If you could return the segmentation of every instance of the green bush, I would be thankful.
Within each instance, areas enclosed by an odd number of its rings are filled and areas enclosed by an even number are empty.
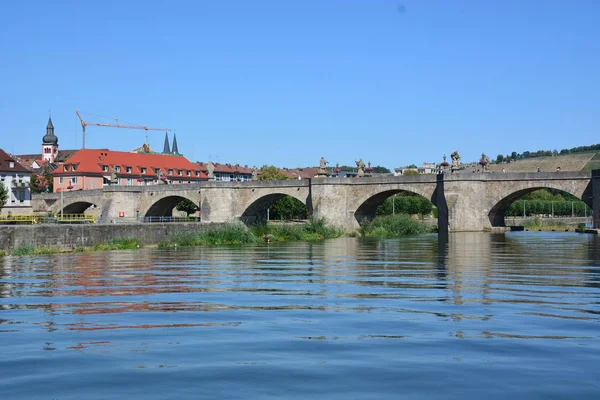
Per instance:
[[[16,248],[12,253],[12,255],[16,256],[31,255],[35,254],[36,249],[34,247],[30,246],[23,246]]]
[[[403,214],[388,216],[381,216],[377,217],[371,221],[366,220],[361,222],[361,234],[364,236],[403,236],[414,235],[433,232],[431,228],[422,222],[411,219],[409,215]]]
[[[236,244],[256,242],[256,238],[244,224],[237,223],[209,226],[202,231],[197,233],[184,232],[175,234],[170,237],[168,241],[159,243],[158,247],[167,247],[209,245]]]
[[[112,240],[105,244],[101,244],[93,247],[92,250],[102,251],[103,250],[119,250],[134,249],[138,248],[143,247],[137,238],[117,238]]]
[[[343,236],[343,231],[327,225],[324,219],[313,219],[303,224],[279,224],[275,223],[259,225],[253,228],[253,232],[255,236],[263,239],[267,238],[270,241],[307,240],[317,240],[329,238],[333,238]]]

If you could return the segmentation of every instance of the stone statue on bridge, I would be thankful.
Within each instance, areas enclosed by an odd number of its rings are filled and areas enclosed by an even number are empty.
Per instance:
[[[258,170],[256,166],[254,165],[252,168],[252,180],[254,181],[258,180]]]
[[[327,165],[328,161],[326,161],[324,157],[321,157],[320,161],[320,165],[319,166],[320,170],[326,170]]]
[[[116,166],[114,164],[111,169],[110,176],[110,185],[116,185],[118,182]]]
[[[209,161],[207,165],[207,176],[210,180],[214,179],[214,173],[215,167],[211,160]]]
[[[361,157],[358,161],[355,161],[358,170],[357,172],[357,176],[360,177],[364,176],[365,172],[365,164]]]
[[[325,177],[329,176],[329,172],[327,169],[327,165],[328,161],[323,157],[321,157],[319,165],[319,170],[317,173],[316,177]]]
[[[451,167],[452,172],[453,172],[460,169],[460,156],[459,154],[456,150],[451,153],[452,162]]]

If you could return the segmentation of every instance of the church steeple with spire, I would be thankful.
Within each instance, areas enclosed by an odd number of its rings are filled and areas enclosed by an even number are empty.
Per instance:
[[[43,137],[42,150],[42,156],[44,161],[53,163],[58,153],[58,137],[54,133],[54,128],[50,115],[49,118],[46,129],[46,133]]]
[[[163,154],[170,154],[171,152],[169,144],[168,134],[166,131],[165,135],[165,139],[164,143]]]
[[[172,148],[172,153],[175,155],[179,155],[178,147],[177,142],[176,135],[174,132]]]

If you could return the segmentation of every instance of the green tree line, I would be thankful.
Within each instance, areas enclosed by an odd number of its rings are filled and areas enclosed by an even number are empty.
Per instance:
[[[524,216],[545,215],[582,217],[591,215],[591,211],[590,207],[582,201],[567,201],[537,200],[518,200],[511,204],[511,205],[505,213],[505,216]]]
[[[600,144],[593,144],[595,145],[584,146],[580,146],[568,149],[563,149],[559,152],[557,149],[551,150],[525,151],[521,153],[514,151],[510,154],[504,155],[499,153],[494,162],[499,163],[510,160],[521,160],[531,158],[552,156],[572,154],[586,152],[596,151],[600,151]]]
[[[392,196],[388,198],[377,208],[376,213],[377,216],[382,216],[396,214],[406,214],[411,215],[418,214],[422,215],[431,214],[434,205],[428,200],[421,196],[409,194],[399,194],[401,195]]]

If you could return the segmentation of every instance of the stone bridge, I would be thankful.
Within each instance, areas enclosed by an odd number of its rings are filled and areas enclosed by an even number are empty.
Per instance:
[[[377,177],[356,179],[346,178],[319,178],[299,180],[272,181],[226,182],[209,181],[186,185],[118,186],[107,186],[103,189],[71,192],[59,193],[36,195],[33,200],[34,212],[60,212],[62,203],[63,213],[92,213],[101,217],[103,221],[119,222],[147,216],[171,216],[174,208],[181,200],[188,199],[199,205],[203,223],[235,221],[240,220],[246,223],[252,223],[266,219],[268,208],[281,197],[292,196],[305,204],[316,218],[325,218],[328,222],[348,230],[356,230],[362,218],[373,218],[378,205],[391,195],[402,192],[411,192],[423,196],[438,207],[438,218],[440,230],[458,231],[483,231],[495,226],[504,226],[504,213],[510,204],[528,192],[543,188],[552,188],[571,194],[584,201],[593,209],[594,223],[597,228],[600,223],[600,170],[575,172],[503,173],[462,173],[391,177]]]

